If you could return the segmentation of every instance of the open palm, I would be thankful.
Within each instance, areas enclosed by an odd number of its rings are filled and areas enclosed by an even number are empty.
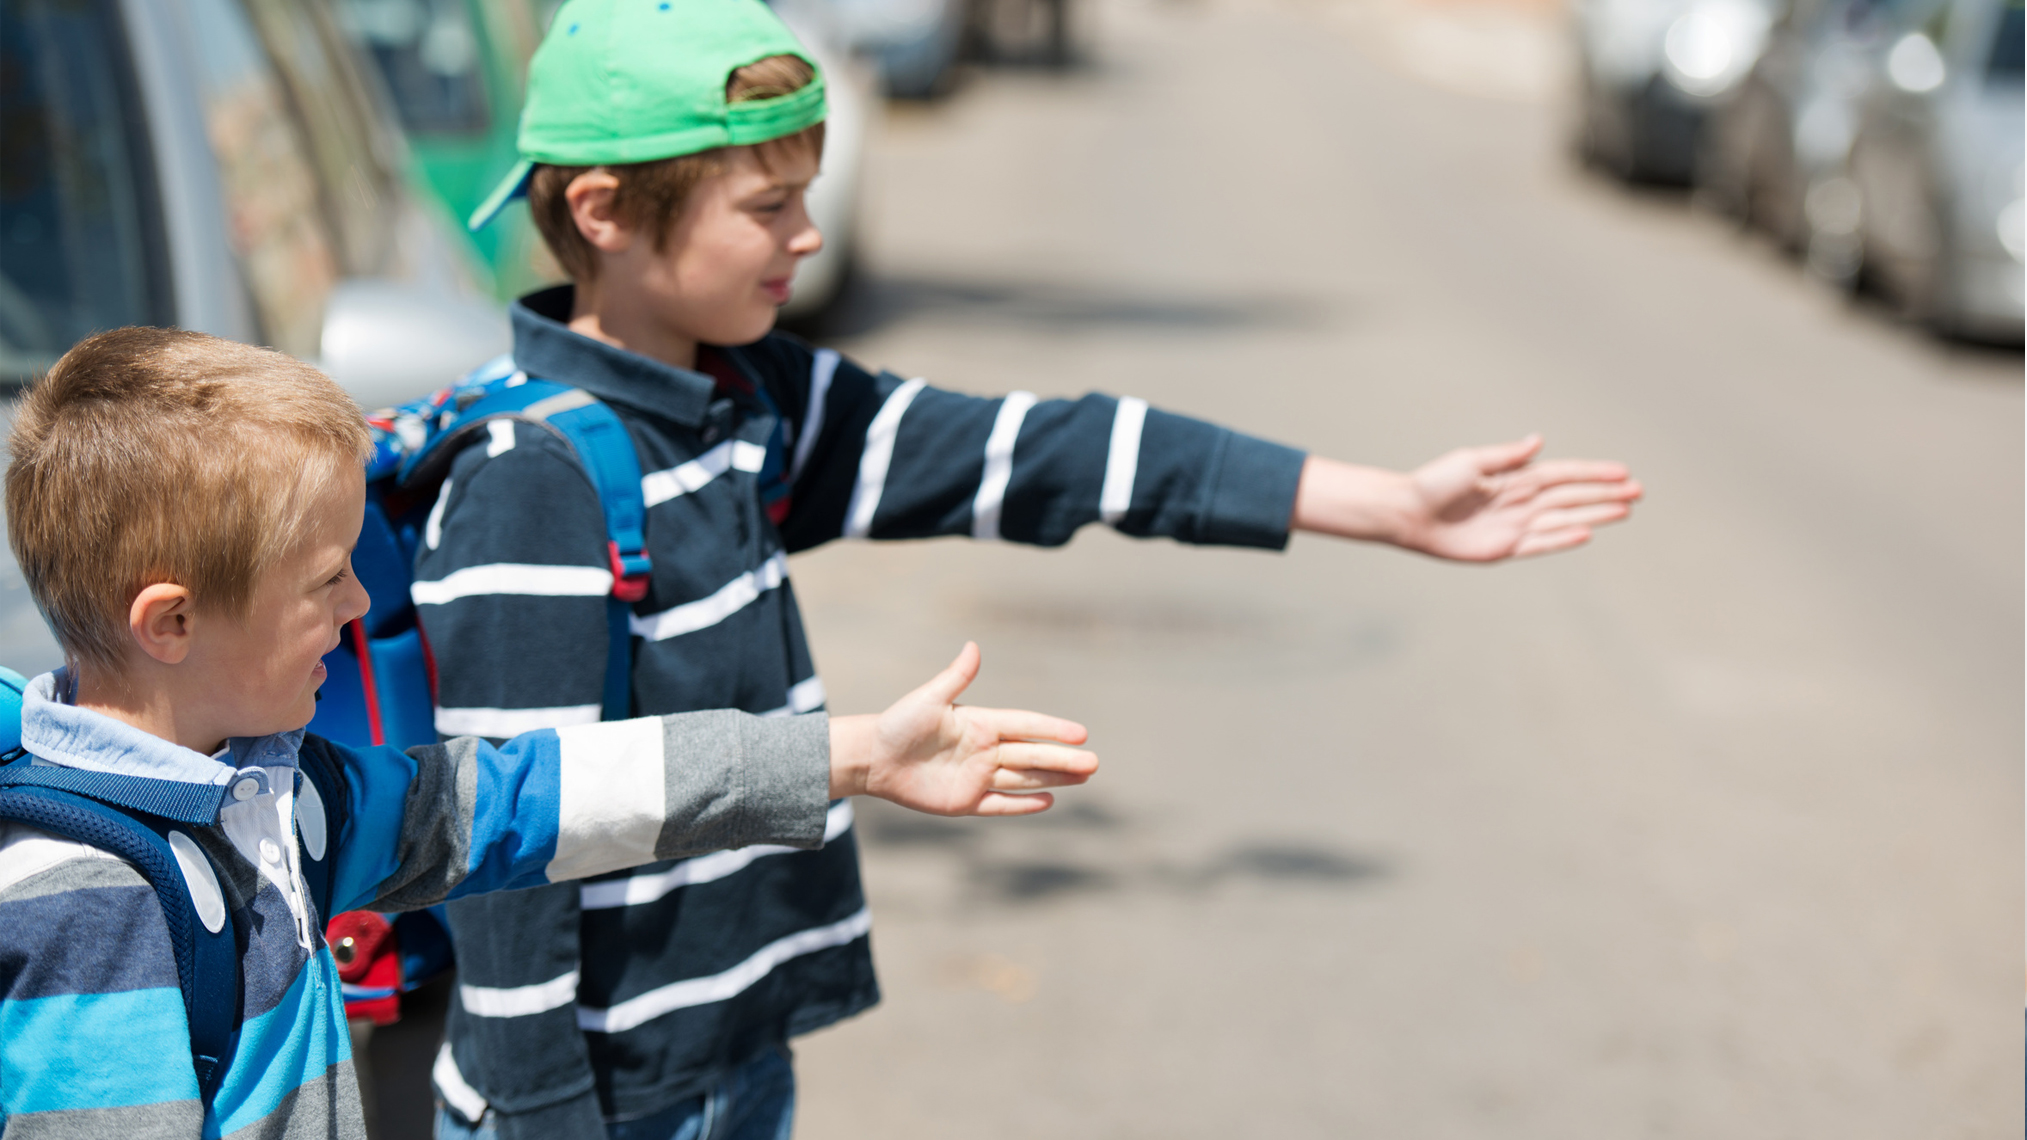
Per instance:
[[[1405,547],[1452,560],[1483,562],[1548,553],[1580,545],[1591,538],[1593,527],[1625,518],[1642,491],[1622,464],[1607,461],[1561,460],[1532,463],[1543,445],[1539,436],[1531,436],[1518,442],[1454,450],[1415,470],[1408,478],[1416,500],[1398,543]]]

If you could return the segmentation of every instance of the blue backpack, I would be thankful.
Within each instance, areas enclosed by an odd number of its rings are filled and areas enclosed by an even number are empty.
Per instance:
[[[545,428],[569,446],[597,490],[604,512],[614,587],[608,601],[610,644],[603,699],[603,719],[624,719],[630,714],[630,604],[645,596],[651,564],[645,548],[642,474],[634,447],[616,413],[583,390],[526,376],[504,355],[481,366],[456,385],[405,406],[371,416],[375,452],[367,467],[368,493],[363,530],[353,556],[354,569],[373,602],[369,614],[349,626],[345,642],[325,658],[328,675],[310,731],[345,744],[409,747],[437,741],[434,719],[434,664],[409,591],[418,543],[451,461],[490,421],[508,419]]]
[[[354,567],[373,604],[365,618],[352,622],[341,645],[324,658],[328,673],[309,732],[345,745],[410,747],[434,742],[434,665],[409,591],[417,542],[452,458],[490,421],[508,418],[552,431],[570,447],[597,489],[604,510],[614,587],[608,604],[611,639],[603,700],[605,719],[624,719],[630,709],[630,604],[645,596],[650,568],[643,533],[645,512],[638,457],[619,417],[583,390],[528,377],[502,356],[428,398],[369,418],[376,448],[367,468],[368,496]],[[0,821],[16,821],[109,851],[134,865],[157,892],[169,931],[191,1032],[192,1061],[207,1105],[230,1062],[241,995],[240,962],[231,914],[214,930],[200,917],[178,858],[209,859],[177,826],[215,824],[226,788],[35,765],[20,747],[21,676],[0,666]],[[327,837],[342,834],[347,800],[343,774],[325,752],[307,747],[299,753],[299,768],[325,804]],[[413,961],[404,953],[403,974],[419,981],[449,966],[449,947],[441,932],[410,927],[429,912],[416,912],[395,921],[404,948],[427,948]],[[304,846],[302,867],[318,914],[329,917],[332,842],[317,859]]]

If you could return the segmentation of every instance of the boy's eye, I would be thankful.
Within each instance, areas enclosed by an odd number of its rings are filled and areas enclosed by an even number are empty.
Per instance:
[[[334,586],[345,580],[349,573],[349,567],[341,570],[326,583],[327,586]]]

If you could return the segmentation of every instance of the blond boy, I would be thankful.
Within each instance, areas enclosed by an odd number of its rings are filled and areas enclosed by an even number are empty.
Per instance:
[[[976,668],[976,651],[878,717],[760,719],[727,710],[533,732],[494,746],[466,738],[412,750],[345,748],[306,734],[327,653],[368,603],[349,566],[361,524],[367,431],[357,407],[322,373],[275,353],[174,330],[121,329],[82,341],[28,392],[15,416],[5,488],[10,544],[69,664],[30,683],[21,736],[34,764],[184,785],[217,798],[206,820],[169,831],[197,919],[214,931],[229,918],[240,948],[234,1045],[224,1059],[196,1058],[163,907],[136,869],[99,849],[15,823],[0,823],[0,1131],[12,1136],[364,1136],[338,978],[309,883],[328,883],[329,909],[399,909],[750,843],[819,847],[831,800],[864,792],[937,813],[1019,814],[1047,807],[1045,788],[1081,782],[1096,766],[1090,754],[1038,741],[1081,742],[1082,729],[1049,716],[951,706]],[[303,771],[324,771],[341,803],[328,804]]]

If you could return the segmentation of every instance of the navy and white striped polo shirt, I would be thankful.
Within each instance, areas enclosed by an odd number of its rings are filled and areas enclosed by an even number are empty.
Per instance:
[[[786,556],[840,537],[896,539],[952,535],[1060,546],[1082,525],[1102,521],[1129,535],[1280,549],[1285,541],[1304,454],[1123,398],[1039,399],[1029,392],[982,399],[875,372],[785,335],[700,354],[700,371],[680,370],[569,331],[570,286],[535,293],[512,306],[515,365],[530,375],[580,387],[610,404],[626,423],[641,459],[652,583],[632,614],[632,704],[639,715],[726,707],[779,715],[816,710],[824,703],[789,580]],[[810,852],[752,848],[458,904],[452,913],[461,983],[437,1087],[468,1118],[490,1107],[549,1135],[588,1134],[598,1119],[653,1113],[697,1092],[757,1050],[851,1015],[878,1001],[848,803],[833,807],[825,848]],[[414,590],[440,671],[439,731],[492,737],[599,719],[611,579],[598,500],[562,441],[537,426],[497,423],[456,458],[425,533]]]

